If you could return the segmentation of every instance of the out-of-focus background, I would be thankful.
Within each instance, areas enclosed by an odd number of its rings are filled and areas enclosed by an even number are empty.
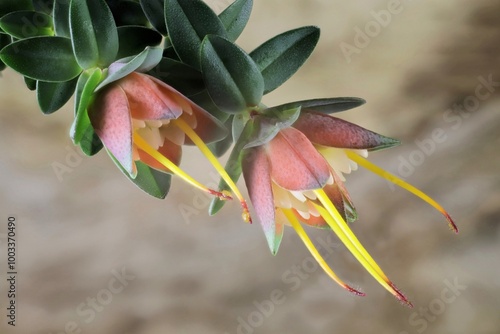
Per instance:
[[[432,333],[468,333],[487,334],[500,332],[500,153],[500,0],[445,0],[436,2],[383,0],[360,1],[318,0],[256,0],[250,23],[239,41],[248,52],[271,36],[302,25],[318,25],[323,33],[314,55],[289,82],[265,98],[267,106],[314,97],[355,96],[366,98],[366,106],[337,115],[404,142],[400,147],[372,154],[372,160],[427,192],[447,208],[461,229],[458,236],[449,231],[441,214],[412,195],[362,169],[348,176],[347,184],[361,217],[351,227],[388,275],[416,305],[412,310],[401,305],[364,270],[330,232],[310,230],[310,235],[321,246],[335,272],[366,293],[366,298],[354,297],[339,287],[310,261],[310,255],[292,229],[287,229],[278,256],[270,255],[259,224],[248,225],[241,221],[238,203],[229,203],[217,217],[207,217],[208,198],[176,179],[167,200],[161,201],[147,196],[126,180],[103,151],[93,158],[82,157],[73,147],[68,135],[72,114],[71,104],[51,116],[43,116],[37,107],[35,94],[25,88],[20,76],[6,70],[0,79],[0,248],[0,332],[5,333],[115,333],[119,334],[198,333],[376,333],[393,334]],[[6,223],[8,215],[15,215],[18,226],[18,308],[16,328],[6,325]],[[183,164],[204,183],[215,183],[214,173],[196,150],[185,150]],[[212,7],[221,12],[231,1],[210,0]]]

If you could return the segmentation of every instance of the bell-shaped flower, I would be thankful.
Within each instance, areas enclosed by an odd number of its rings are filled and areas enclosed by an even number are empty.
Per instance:
[[[266,238],[272,253],[276,253],[281,241],[285,224],[292,226],[315,258],[329,276],[346,289],[359,295],[363,294],[344,283],[328,266],[307,235],[301,224],[333,230],[354,256],[378,282],[400,300],[410,306],[412,305],[388,278],[360,243],[346,222],[355,220],[356,216],[353,204],[343,184],[343,174],[356,169],[358,163],[376,172],[375,168],[363,158],[367,156],[368,152],[397,145],[398,141],[378,134],[353,124],[325,114],[304,109],[293,125],[282,129],[271,139],[262,145],[246,148],[242,160],[243,174],[255,212],[263,227]],[[417,194],[412,187],[400,180],[396,183]],[[385,173],[384,177],[394,181],[394,176],[389,177]]]
[[[182,145],[196,145],[202,152],[219,171],[225,172],[205,144],[223,139],[227,135],[227,131],[221,122],[170,86],[151,76],[142,73],[132,72],[126,76],[109,84],[96,93],[95,98],[88,111],[90,119],[96,133],[108,151],[131,177],[135,177],[137,172],[136,161],[140,161],[153,168],[178,175],[194,186],[224,199],[231,198],[228,194],[219,192],[206,188],[178,167],[181,159]],[[235,185],[231,182],[232,188],[241,200],[247,216],[246,205]]]

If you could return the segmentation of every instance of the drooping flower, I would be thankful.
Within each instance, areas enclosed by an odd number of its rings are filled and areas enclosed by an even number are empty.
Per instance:
[[[320,228],[332,229],[355,257],[378,282],[401,301],[410,306],[410,302],[392,283],[354,235],[347,223],[356,219],[355,209],[343,183],[343,174],[356,169],[358,163],[405,188],[429,202],[429,198],[408,184],[387,173],[382,173],[364,158],[372,151],[398,145],[398,141],[381,135],[329,115],[304,109],[292,126],[281,129],[272,139],[261,145],[248,148],[244,152],[242,168],[249,195],[257,216],[263,227],[266,238],[272,253],[276,253],[281,241],[285,224],[292,226],[315,258],[328,275],[347,290],[359,295],[364,294],[347,285],[328,266],[307,235],[301,223]],[[432,200],[431,204],[438,207],[446,216],[452,227],[457,229],[446,212]]]
[[[181,159],[182,145],[196,145],[226,180],[225,172],[208,148],[205,143],[215,142],[222,139],[227,135],[227,131],[221,122],[170,86],[151,76],[141,73],[133,72],[128,75],[111,83],[98,92],[96,97],[89,109],[89,117],[96,133],[108,151],[131,177],[135,177],[137,172],[136,161],[140,161],[153,168],[178,175],[191,184],[223,199],[231,198],[228,194],[215,191],[207,188],[195,180],[178,167]],[[232,181],[231,188],[240,200],[244,209],[244,214],[248,215],[245,201]]]

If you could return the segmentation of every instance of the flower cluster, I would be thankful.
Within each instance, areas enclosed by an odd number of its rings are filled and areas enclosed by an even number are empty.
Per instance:
[[[236,0],[218,15],[201,0],[136,0],[116,1],[94,0],[53,1],[9,0],[0,3],[0,70],[9,67],[23,75],[28,89],[35,90],[42,113],[49,114],[58,110],[74,95],[75,117],[70,131],[71,139],[89,156],[104,148],[125,176],[150,195],[160,198],[167,196],[173,174],[191,185],[214,196],[208,214],[216,214],[227,201],[236,197],[241,204],[243,221],[252,222],[249,206],[235,183],[243,175],[255,217],[261,225],[272,254],[278,251],[286,224],[292,227],[327,274],[344,288],[358,295],[365,295],[342,281],[330,268],[307,235],[304,225],[333,231],[352,254],[383,287],[408,306],[412,305],[387,277],[356,237],[348,225],[357,219],[356,209],[344,184],[346,175],[361,166],[415,194],[441,212],[453,230],[458,231],[450,217],[440,205],[416,188],[367,161],[368,153],[398,145],[397,141],[330,115],[362,105],[363,99],[351,97],[324,98],[294,102],[267,108],[262,101],[264,95],[274,90],[291,77],[312,53],[319,39],[319,28],[312,26],[297,28],[275,36],[248,53],[235,43],[250,18],[253,0]],[[222,177],[218,189],[209,189],[181,168],[183,145],[195,145]],[[217,159],[233,145],[227,164],[224,168]]]

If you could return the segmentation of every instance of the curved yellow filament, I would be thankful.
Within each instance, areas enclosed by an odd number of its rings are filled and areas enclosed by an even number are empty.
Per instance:
[[[148,144],[141,136],[134,132],[133,138],[134,144],[140,149],[152,157],[175,174],[180,177],[188,183],[201,190],[208,193],[216,196],[223,200],[232,199],[232,197],[226,193],[219,192],[208,188],[203,185],[199,182],[194,179],[180,168]]]
[[[241,193],[233,181],[224,168],[203,141],[189,125],[185,121],[179,118],[172,121],[172,123],[181,129],[191,140],[200,150],[211,163],[227,184],[239,200],[243,209],[242,217],[245,222],[251,222],[251,218],[247,204]]]
[[[375,279],[385,288],[401,301],[411,307],[412,305],[407,299],[394,285],[364,248],[359,241],[328,197],[322,188],[314,191],[323,206],[313,203],[315,207],[327,223],[356,258]]]
[[[365,294],[356,290],[345,283],[338,277],[328,265],[310,239],[303,228],[291,209],[281,209],[307,248],[310,252],[313,257],[318,263],[321,267],[334,281],[347,290],[359,296],[364,296]]]
[[[350,159],[365,168],[387,180],[405,189],[429,204],[445,216],[451,229],[456,233],[458,233],[458,228],[450,216],[442,206],[430,197],[420,190],[415,187],[392,174],[377,166],[366,159],[360,156],[353,151],[345,150],[346,153],[349,158]]]

